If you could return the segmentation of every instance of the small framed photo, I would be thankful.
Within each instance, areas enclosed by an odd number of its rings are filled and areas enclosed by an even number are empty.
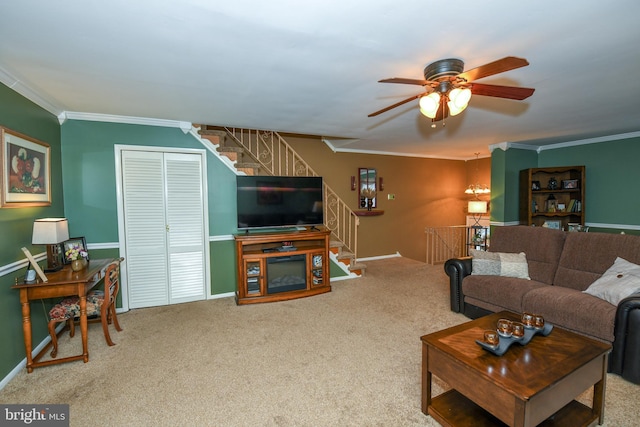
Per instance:
[[[561,212],[564,212],[566,208],[566,207],[565,203],[558,203],[557,206],[557,210]]]
[[[576,232],[580,230],[582,226],[578,223],[568,223],[567,231],[572,232]]]
[[[559,220],[547,220],[543,225],[543,227],[560,230],[561,228],[561,221]]]
[[[584,226],[578,223],[568,223],[567,231],[572,232],[586,232],[590,231],[588,226]]]
[[[570,179],[568,180],[562,180],[561,185],[562,185],[562,189],[578,189],[579,187],[578,182],[579,184],[579,180],[577,179]]]
[[[62,243],[63,256],[63,260],[64,264],[70,264],[74,256],[78,257],[77,253],[84,253],[87,255],[83,257],[88,261],[89,259],[89,253],[87,249],[86,241],[84,236],[80,237],[74,237]]]
[[[23,247],[22,250],[24,252],[28,259],[31,265],[37,273],[42,281],[43,282],[48,282],[48,279],[30,252],[27,248]]]
[[[532,188],[530,188],[534,191],[537,191],[541,189],[540,182],[538,181],[532,181]]]

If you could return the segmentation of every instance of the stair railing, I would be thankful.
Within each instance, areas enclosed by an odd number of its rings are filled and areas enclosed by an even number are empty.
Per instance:
[[[441,264],[451,258],[455,258],[467,255],[466,240],[467,226],[443,226],[441,227],[426,227],[425,231],[427,238],[427,242],[426,247],[427,251],[426,256],[426,263],[432,265]]]
[[[302,157],[276,132],[225,127],[225,131],[234,141],[245,149],[247,154],[260,164],[262,168],[272,175],[279,176],[319,176]],[[357,259],[357,249],[359,218],[325,182],[324,187],[324,224],[332,233],[333,238],[343,244],[346,249]]]
[[[431,265],[442,264],[449,259],[470,256],[469,249],[487,250],[489,243],[488,235],[489,231],[489,227],[463,225],[453,226],[426,227],[425,232],[427,237],[426,252],[426,262]]]

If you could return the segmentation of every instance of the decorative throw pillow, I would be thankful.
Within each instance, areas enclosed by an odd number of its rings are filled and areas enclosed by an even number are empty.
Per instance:
[[[617,306],[621,300],[635,293],[640,293],[640,265],[634,264],[622,258],[617,257],[613,265],[598,279],[589,286],[584,292],[605,300],[614,305]]]
[[[525,253],[512,253],[490,252],[470,249],[470,254],[472,257],[472,275],[494,275],[519,278],[530,280],[528,272],[528,265]]]

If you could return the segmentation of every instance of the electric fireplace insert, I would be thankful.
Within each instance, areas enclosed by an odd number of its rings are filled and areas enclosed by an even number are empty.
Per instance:
[[[306,289],[306,255],[293,255],[289,256],[272,257],[267,259],[267,293],[270,294],[289,291]]]

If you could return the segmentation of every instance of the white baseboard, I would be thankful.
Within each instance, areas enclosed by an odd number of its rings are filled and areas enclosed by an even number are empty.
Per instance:
[[[26,368],[26,355],[25,358],[8,373],[0,382],[0,390],[2,390],[21,370]],[[36,348],[32,350],[32,357],[34,357],[52,340],[48,334],[40,343]],[[56,333],[60,331],[66,324],[65,322],[61,322],[56,329]]]
[[[402,256],[398,251],[394,254],[384,255],[371,257],[359,258],[358,258],[357,262],[364,261],[370,261],[384,259],[390,258],[401,257]]]
[[[233,297],[237,296],[235,292],[228,292],[226,293],[216,294],[210,295],[206,298],[209,300],[216,299],[224,298]]]

